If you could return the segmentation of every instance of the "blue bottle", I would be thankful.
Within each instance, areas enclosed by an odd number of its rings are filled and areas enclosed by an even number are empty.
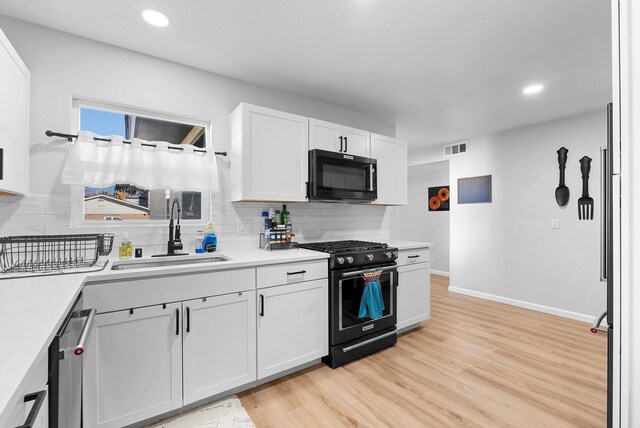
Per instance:
[[[207,230],[205,234],[204,238],[202,242],[202,248],[207,252],[212,252],[216,251],[217,245],[217,237],[215,233],[213,225],[209,223],[207,226]]]

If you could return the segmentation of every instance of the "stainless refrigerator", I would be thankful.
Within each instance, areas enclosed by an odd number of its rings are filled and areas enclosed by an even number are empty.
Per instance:
[[[614,197],[614,168],[614,156],[616,152],[614,146],[614,139],[613,104],[607,104],[607,146],[601,148],[601,205],[600,232],[601,255],[600,260],[600,280],[606,282],[607,290],[606,294],[607,298],[606,311],[595,322],[592,331],[597,332],[604,316],[606,316],[607,352],[607,424],[608,428],[613,428],[614,396],[614,367],[615,361],[613,357],[614,353],[614,331],[617,327],[614,323],[615,318],[614,307],[614,275],[616,271],[614,267],[614,236],[614,215],[619,215],[619,197]],[[614,209],[614,200],[618,201],[617,210]]]

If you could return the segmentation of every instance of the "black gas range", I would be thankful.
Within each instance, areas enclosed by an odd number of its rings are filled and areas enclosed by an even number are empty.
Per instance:
[[[329,310],[330,332],[329,355],[323,359],[326,364],[334,368],[361,357],[393,345],[397,342],[396,327],[396,311],[398,276],[396,266],[398,250],[383,243],[349,240],[300,244],[301,248],[323,252],[330,254],[328,265],[329,273]],[[379,279],[379,293],[383,306],[381,313],[374,318],[367,314],[362,314],[362,304],[365,286],[364,272],[370,269],[379,269],[381,273]]]

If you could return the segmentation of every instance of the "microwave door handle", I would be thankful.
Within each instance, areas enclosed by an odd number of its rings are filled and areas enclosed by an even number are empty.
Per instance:
[[[369,170],[370,176],[369,189],[370,191],[374,191],[374,183],[373,185],[374,179],[374,166],[373,164],[369,164]]]

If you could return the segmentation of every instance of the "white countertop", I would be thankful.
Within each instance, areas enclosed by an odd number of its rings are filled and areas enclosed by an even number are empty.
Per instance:
[[[389,240],[385,242],[391,247],[395,247],[401,250],[412,250],[422,248],[429,248],[434,246],[434,243],[416,241],[394,240]]]
[[[178,274],[186,272],[210,271],[314,260],[328,259],[329,254],[300,249],[268,251],[257,249],[235,250],[214,254],[231,260],[207,264],[199,264],[114,271],[110,270],[112,261],[101,271],[75,274],[3,279],[0,273],[0,427],[4,425],[15,403],[23,397],[16,397],[24,388],[36,368],[38,357],[47,351],[48,346],[85,284],[97,281],[120,279],[132,279],[152,275]],[[182,256],[180,257],[195,258],[207,257],[207,255]]]

